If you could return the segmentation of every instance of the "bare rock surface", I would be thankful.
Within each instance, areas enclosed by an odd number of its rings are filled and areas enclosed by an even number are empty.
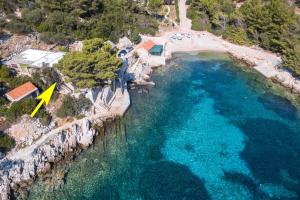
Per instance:
[[[0,200],[11,199],[9,198],[15,194],[11,194],[11,190],[17,191],[21,188],[25,188],[33,182],[38,176],[51,170],[51,166],[55,163],[58,162],[74,152],[79,147],[86,148],[92,144],[97,133],[97,132],[92,126],[92,122],[86,118],[85,118],[70,125],[70,126],[59,129],[53,133],[47,133],[52,135],[41,142],[37,142],[26,148],[13,154],[10,154],[0,161]],[[21,196],[27,194],[23,190]]]

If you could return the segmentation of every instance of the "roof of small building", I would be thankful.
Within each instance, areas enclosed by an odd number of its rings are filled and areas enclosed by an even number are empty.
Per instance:
[[[148,51],[156,45],[152,40],[149,40],[145,42],[139,47],[142,48],[143,48],[147,50]]]
[[[163,51],[163,45],[154,45],[149,51],[150,54],[160,54],[161,55]]]
[[[14,101],[18,101],[29,95],[34,92],[38,90],[38,88],[30,82],[28,82],[16,88],[5,94],[9,99],[9,100]]]
[[[55,64],[63,57],[65,53],[63,52],[55,52],[39,50],[32,49],[28,49],[28,50],[21,52],[19,55],[15,56],[10,60],[6,63],[7,65],[16,64],[24,64],[32,66],[30,67],[35,67],[40,68],[44,66],[44,64],[48,64],[50,68],[51,67]]]
[[[128,48],[132,47],[133,44],[132,43],[130,39],[126,37],[122,37],[124,38],[120,38],[117,45],[117,48],[120,49],[124,48]]]

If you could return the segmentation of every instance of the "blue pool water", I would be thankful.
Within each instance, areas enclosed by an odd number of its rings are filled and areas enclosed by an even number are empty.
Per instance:
[[[123,119],[107,127],[107,134],[104,139],[98,138],[93,146],[78,156],[73,162],[64,164],[58,167],[49,178],[37,181],[30,190],[30,199],[87,199],[162,200],[198,200],[202,199],[223,200],[231,199],[235,200],[252,199],[258,200],[273,199],[300,199],[300,122],[298,106],[298,99],[267,81],[251,70],[237,64],[224,55],[214,54],[202,54],[198,55],[178,54],[167,67],[160,70],[153,76],[156,86],[152,88],[148,92],[132,91],[132,107]],[[54,177],[62,171],[66,172],[64,179],[56,180]]]

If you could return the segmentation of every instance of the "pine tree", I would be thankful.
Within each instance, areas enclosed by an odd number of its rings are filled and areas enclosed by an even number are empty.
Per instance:
[[[74,83],[77,87],[82,88],[88,88],[96,86],[102,84],[104,80],[110,79],[114,79],[116,76],[116,72],[121,68],[122,64],[119,58],[117,58],[115,54],[111,52],[111,48],[108,44],[104,44],[103,40],[98,38],[93,39],[84,41],[84,46],[82,51],[78,52],[74,52],[66,54],[62,60],[58,63],[57,67],[68,80]]]

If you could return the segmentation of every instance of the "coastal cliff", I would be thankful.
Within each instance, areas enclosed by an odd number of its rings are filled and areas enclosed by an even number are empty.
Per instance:
[[[30,156],[26,156],[21,159],[11,159],[8,157],[0,161],[0,200],[5,200],[13,198],[19,190],[26,189],[38,176],[50,171],[53,165],[67,157],[75,155],[77,150],[89,147],[93,142],[98,132],[92,125],[96,123],[98,127],[103,125],[103,123],[106,119],[89,120],[85,118],[73,124],[67,128],[59,131],[51,138],[35,148],[30,154]]]

